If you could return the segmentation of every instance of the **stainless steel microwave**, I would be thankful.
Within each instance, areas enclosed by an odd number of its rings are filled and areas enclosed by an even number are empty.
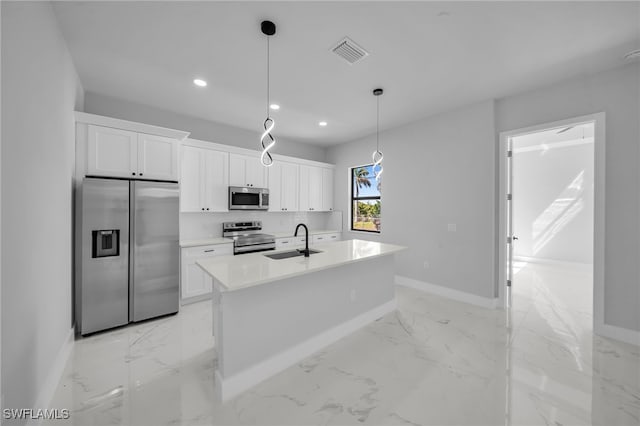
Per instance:
[[[229,210],[268,210],[269,206],[269,190],[265,188],[241,187],[229,186]]]

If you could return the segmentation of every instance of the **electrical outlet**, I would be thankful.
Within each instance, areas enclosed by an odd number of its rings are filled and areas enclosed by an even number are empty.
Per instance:
[[[428,261],[424,261],[423,265],[424,269],[428,269],[430,266],[429,262]]]
[[[356,299],[356,290],[354,289],[352,289],[350,293],[350,298],[351,302],[354,302]]]
[[[457,225],[454,223],[450,224],[448,224],[448,231],[451,232],[456,232],[457,230]]]

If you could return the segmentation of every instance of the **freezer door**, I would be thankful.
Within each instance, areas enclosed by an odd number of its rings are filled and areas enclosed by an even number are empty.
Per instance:
[[[130,252],[130,320],[135,322],[163,315],[177,312],[179,304],[179,192],[178,184],[170,183],[134,181],[131,184],[131,240],[132,248]]]
[[[126,324],[128,323],[129,308],[128,304],[129,292],[128,288],[129,270],[128,266],[129,256],[129,181],[87,178],[83,181],[82,190],[81,268],[80,285],[76,288],[79,304],[77,311],[81,334],[86,334]]]

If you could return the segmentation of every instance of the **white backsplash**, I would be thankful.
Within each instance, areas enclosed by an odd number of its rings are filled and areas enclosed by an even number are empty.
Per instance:
[[[222,222],[262,220],[264,233],[293,232],[298,223],[305,223],[310,230],[342,230],[342,212],[337,211],[331,212],[281,212],[240,211],[224,213],[180,213],[180,239],[184,240],[214,238],[222,236]]]

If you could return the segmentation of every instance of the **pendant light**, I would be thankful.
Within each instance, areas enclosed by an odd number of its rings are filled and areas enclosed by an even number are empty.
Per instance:
[[[383,172],[383,168],[382,164],[383,158],[383,154],[379,148],[379,98],[383,93],[383,88],[378,88],[373,90],[373,95],[376,96],[377,104],[376,134],[376,150],[372,153],[373,169],[376,180],[379,180]]]
[[[261,140],[262,152],[260,159],[263,166],[268,167],[273,164],[273,159],[269,151],[277,143],[271,132],[276,124],[269,114],[270,108],[270,62],[269,41],[270,37],[274,35],[276,31],[276,27],[274,23],[270,21],[262,21],[261,28],[262,33],[267,36],[267,89],[266,112],[266,118],[263,124],[264,131],[263,132],[260,139]]]

